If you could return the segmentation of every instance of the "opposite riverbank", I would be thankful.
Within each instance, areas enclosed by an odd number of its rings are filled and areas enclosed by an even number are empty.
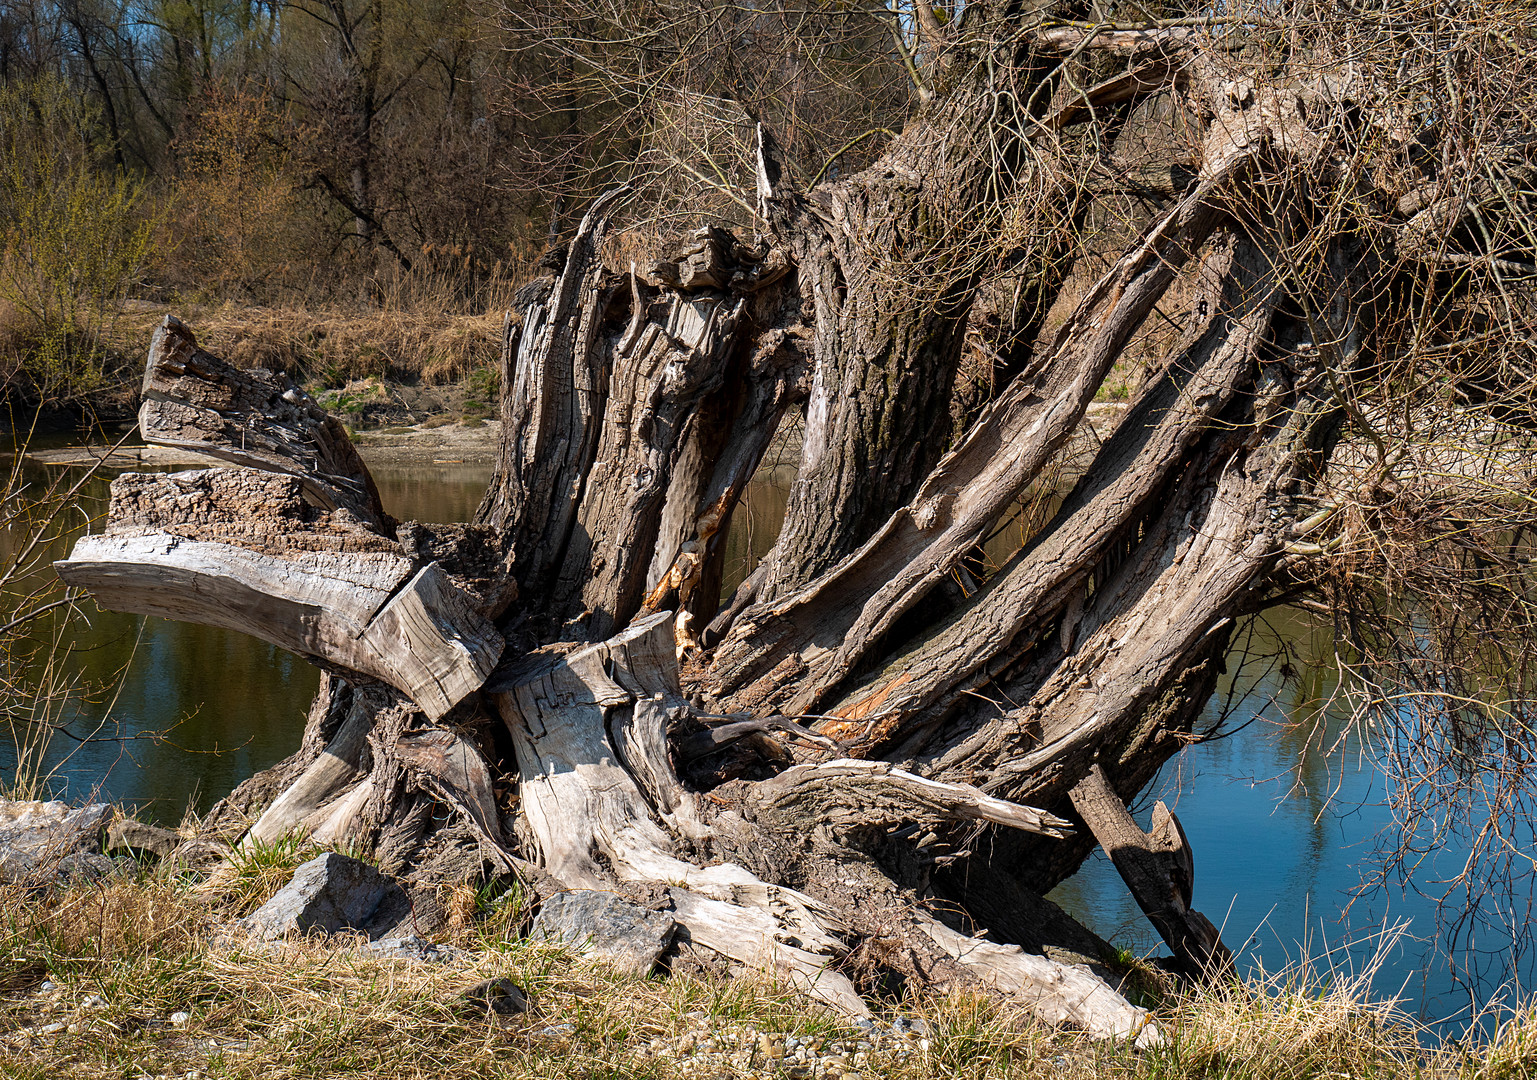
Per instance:
[[[355,432],[353,439],[366,463],[372,466],[432,465],[439,464],[493,465],[500,436],[500,421],[480,420],[469,423],[401,425],[380,431]],[[46,465],[81,466],[99,465],[112,470],[145,467],[222,467],[229,463],[207,454],[161,446],[100,444],[28,451],[28,459]]]

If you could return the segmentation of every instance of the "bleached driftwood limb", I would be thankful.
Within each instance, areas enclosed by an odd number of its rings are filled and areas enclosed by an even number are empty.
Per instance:
[[[1017,946],[997,944],[958,933],[935,920],[923,918],[919,926],[940,949],[991,988],[1028,1006],[1039,1018],[1053,1025],[1070,1024],[1098,1037],[1129,1040],[1142,1049],[1161,1045],[1164,1036],[1148,1012],[1130,1004],[1124,997],[1088,970],[1025,952]]]
[[[760,806],[772,806],[775,811],[839,826],[894,823],[925,819],[950,819],[992,823],[1060,839],[1071,823],[1044,811],[993,797],[970,785],[934,781],[897,768],[885,761],[841,759],[820,764],[796,766],[753,787],[753,797]]]
[[[318,510],[304,500],[302,478],[247,470],[220,469],[168,475],[126,474],[114,481],[107,531],[84,537],[55,569],[66,583],[90,589],[102,607],[223,627],[252,635],[329,666],[376,678],[407,693],[431,718],[439,717],[485,682],[505,646],[500,633],[476,610],[472,599],[454,586],[436,562],[417,567],[394,542],[360,527],[350,515]]]

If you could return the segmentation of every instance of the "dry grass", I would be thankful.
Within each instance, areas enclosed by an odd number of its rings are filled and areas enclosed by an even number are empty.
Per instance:
[[[265,366],[336,387],[356,378],[418,379],[437,385],[457,382],[498,360],[502,315],[421,314],[387,311],[345,314],[289,309],[220,307],[186,317],[207,349],[243,367]]]
[[[805,1036],[838,1033],[840,1025],[782,988],[764,982],[622,977],[555,947],[516,938],[523,914],[520,896],[457,895],[453,939],[470,953],[465,963],[436,965],[362,958],[336,943],[299,942],[268,952],[216,945],[216,930],[232,913],[194,881],[159,872],[58,891],[0,890],[0,1076],[89,1078],[204,1075],[212,1077],[597,1077],[664,1078],[688,1074],[680,1063],[646,1048],[688,1032],[703,1014],[719,1025]],[[1175,1080],[1415,1077],[1455,1080],[1514,1080],[1537,1071],[1537,1015],[1514,1015],[1491,1042],[1476,1047],[1423,1049],[1414,1026],[1390,1008],[1366,1002],[1361,979],[1319,984],[1292,973],[1281,980],[1209,991],[1161,1009],[1169,1046],[1141,1054],[1045,1029],[1012,1009],[972,997],[903,1002],[902,1012],[925,1016],[933,1031],[930,1049],[881,1072],[903,1080],[1125,1077],[1131,1080]],[[459,998],[466,986],[493,977],[508,977],[531,992],[538,1014],[504,1018],[477,1012]]]

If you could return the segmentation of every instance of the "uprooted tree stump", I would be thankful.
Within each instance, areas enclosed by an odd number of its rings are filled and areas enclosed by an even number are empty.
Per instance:
[[[83,539],[58,572],[105,606],[242,629],[310,658],[326,670],[299,753],[236,791],[214,814],[252,841],[290,833],[364,845],[398,875],[521,872],[555,889],[613,889],[669,909],[686,948],[779,975],[845,1013],[865,1013],[863,993],[880,984],[989,989],[1098,1036],[1157,1041],[1157,1027],[1101,977],[1097,940],[1042,897],[1103,843],[1182,967],[1199,978],[1231,961],[1211,923],[1190,907],[1193,861],[1177,819],[1161,810],[1147,835],[1125,807],[1187,740],[1215,681],[1233,622],[1293,587],[1314,485],[1333,450],[1344,409],[1338,390],[1373,354],[1370,305],[1384,290],[1360,222],[1316,211],[1339,159],[1367,123],[1344,78],[1234,86],[1194,32],[1054,29],[999,37],[983,51],[1041,92],[999,92],[985,58],[948,54],[947,92],[926,105],[870,170],[799,191],[761,128],[757,193],[770,238],[757,244],[709,229],[645,275],[610,271],[599,256],[621,189],[595,200],[556,274],[506,323],[499,464],[473,524],[395,523],[342,429],[282,375],[237,370],[200,350],[188,328],[168,318],[151,347],[141,419],[145,439],[210,450],[238,467],[116,480],[106,531]],[[982,268],[957,249],[1000,192],[988,175],[1004,160],[1064,209],[1087,195],[1075,173],[1029,172],[1031,154],[1093,151],[1142,100],[1172,100],[1198,137],[1192,182],[1166,199],[1056,326],[1017,346],[996,395],[947,447],[950,389]],[[1060,457],[1128,341],[1179,280],[1182,336],[1048,519],[1000,568],[979,577],[978,546]],[[806,414],[800,467],[778,543],[722,607],[724,539],[734,507],[789,409]],[[1127,72],[1085,91],[1063,81],[1063,58],[1087,50],[1127,58]],[[1069,280],[1059,266],[1032,289],[1011,324],[1039,327]],[[905,294],[890,284],[895,265],[940,267]]]

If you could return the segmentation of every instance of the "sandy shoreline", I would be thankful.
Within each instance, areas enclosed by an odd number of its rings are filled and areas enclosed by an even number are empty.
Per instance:
[[[433,427],[415,426],[403,432],[364,431],[354,435],[354,442],[366,464],[387,466],[449,464],[489,465],[495,462],[501,425],[499,421],[484,421],[471,428],[458,423]],[[73,447],[34,451],[26,455],[29,460],[52,465],[85,466],[98,463],[110,469],[129,469],[139,466],[221,466],[229,463],[212,455],[177,448],[137,445],[112,450],[105,446]]]
[[[499,420],[471,421],[471,427],[462,422],[443,424],[441,420],[413,426],[359,431],[352,438],[366,464],[373,466],[398,466],[458,464],[488,466],[496,461],[501,424]],[[28,459],[42,464],[84,466],[100,461],[109,469],[129,469],[139,466],[221,466],[229,462],[195,451],[157,446],[134,445],[111,451],[105,446],[69,447],[28,452]],[[1081,450],[1090,451],[1108,434],[1127,407],[1123,402],[1095,403],[1087,408],[1087,423],[1080,437]],[[766,468],[794,468],[799,458],[799,429],[792,419],[783,438],[776,440],[762,466]]]

